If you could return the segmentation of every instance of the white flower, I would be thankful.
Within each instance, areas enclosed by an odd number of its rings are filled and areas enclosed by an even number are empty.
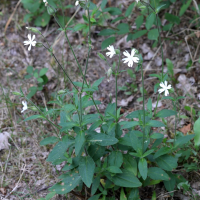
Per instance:
[[[123,53],[127,58],[122,59],[122,62],[123,60],[125,64],[126,63],[128,62],[128,67],[132,67],[133,66],[133,62],[138,63],[139,62],[139,58],[138,57],[134,57],[135,53],[136,53],[136,49],[132,49],[131,54],[128,53],[128,51],[123,52]]]
[[[137,4],[140,0],[136,0]]]
[[[114,45],[108,45],[110,46],[106,48],[111,52],[107,52],[106,55],[109,56],[110,56],[110,58],[114,57],[112,56],[116,54],[115,50],[113,46]]]
[[[158,90],[159,93],[165,92],[165,96],[168,96],[169,92],[168,90],[171,89],[171,85],[168,85],[167,87],[167,81],[163,82],[165,83],[161,82],[160,85],[161,89]]]
[[[75,2],[75,6],[78,6],[79,5],[79,1],[78,0]]]
[[[23,107],[22,111],[20,112],[22,113],[26,110],[28,109],[27,104],[27,102],[26,101],[22,101]]]
[[[46,1],[48,0],[43,0],[44,3],[48,2]]]
[[[31,46],[35,46],[36,45],[36,41],[34,41],[35,37],[35,36],[34,34],[32,38],[31,39],[31,34],[28,34],[28,37],[29,41],[24,41],[24,45],[29,45],[28,50],[29,52],[31,50]]]

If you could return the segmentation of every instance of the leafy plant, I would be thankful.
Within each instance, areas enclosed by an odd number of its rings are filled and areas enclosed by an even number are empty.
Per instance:
[[[98,87],[105,77],[96,80],[93,84],[88,83],[85,77],[87,72],[88,62],[86,62],[85,70],[83,71],[77,59],[70,42],[67,34],[67,30],[59,21],[56,14],[53,12],[51,13],[65,35],[81,74],[83,78],[83,82],[74,82],[70,77],[56,58],[48,43],[42,45],[49,51],[68,78],[73,87],[71,91],[67,90],[59,91],[54,102],[58,106],[55,108],[49,108],[46,112],[35,106],[40,114],[30,116],[24,120],[43,119],[49,122],[54,128],[57,137],[50,137],[44,138],[39,145],[55,145],[46,160],[54,165],[65,163],[62,172],[57,183],[49,189],[50,193],[45,199],[49,199],[55,194],[59,194],[64,195],[71,192],[79,197],[83,199],[87,198],[90,200],[111,198],[116,199],[140,199],[139,188],[156,184],[163,182],[166,190],[170,192],[176,188],[182,188],[187,192],[189,185],[182,175],[171,172],[178,167],[179,162],[183,161],[191,152],[184,153],[185,148],[194,141],[197,149],[199,146],[199,119],[195,124],[195,134],[187,135],[177,134],[176,129],[177,118],[179,113],[177,110],[177,102],[183,98],[175,95],[171,86],[166,83],[169,81],[168,75],[164,74],[163,69],[161,74],[156,74],[150,75],[158,78],[160,85],[159,94],[157,100],[156,108],[152,112],[152,98],[148,99],[146,106],[143,70],[142,66],[143,62],[142,56],[133,48],[130,54],[127,50],[123,54],[127,57],[122,60],[131,68],[134,62],[138,64],[137,69],[141,71],[142,85],[141,90],[143,107],[142,110],[136,110],[125,116],[120,113],[121,109],[117,107],[117,78],[123,70],[120,71],[121,51],[111,46],[107,55],[113,56],[117,56],[119,60],[115,68],[110,68],[109,75],[113,74],[115,76],[116,98],[115,103],[108,104],[103,114],[99,111],[98,106],[101,102],[94,99],[93,94],[98,91]],[[111,7],[106,7],[107,1],[103,0],[99,8],[94,4],[89,1],[81,1],[80,5],[87,10],[87,16],[83,17],[85,22],[88,26],[85,30],[89,37],[88,42],[88,59],[92,48],[90,34],[91,26],[99,24],[96,19],[105,13],[115,16],[118,15],[115,21],[123,19],[122,12],[119,8]],[[151,29],[153,25],[159,25],[158,12],[165,7],[166,8],[172,1],[165,6],[158,0],[153,7],[143,1],[140,1],[145,5],[142,12],[144,16],[137,19],[137,26],[140,27],[141,22],[146,16],[146,21],[145,25],[149,38],[158,42],[159,30]],[[167,127],[167,121],[163,119],[171,116],[175,117],[175,128],[174,138],[170,139],[164,138],[164,134],[161,127]],[[40,84],[44,84],[43,76],[45,76],[46,70],[45,68],[39,72],[30,67],[26,70],[29,74],[27,78],[34,76]],[[158,102],[163,91],[165,95],[161,100],[170,100],[173,106],[172,110],[168,109],[164,109],[157,111]],[[114,35],[128,34],[130,29],[129,24],[123,22],[117,25]],[[166,12],[165,17],[171,24],[180,23],[179,18]],[[115,42],[115,36],[102,42],[102,49]],[[124,17],[130,17],[132,9],[135,6],[135,2],[128,7]],[[59,112],[59,124],[54,123],[50,116]],[[96,107],[96,113],[92,114],[87,114],[86,109],[90,106]],[[23,91],[21,90],[20,96],[26,99],[30,104],[34,105],[30,98],[24,95]],[[108,63],[107,59],[104,55],[99,53],[100,58]],[[168,67],[168,74],[173,76],[172,67]],[[112,30],[107,30],[100,34],[112,34]],[[65,101],[66,95],[70,96],[70,102]],[[156,93],[159,86],[159,82],[154,88]],[[128,69],[128,73],[134,78],[134,74]],[[48,3],[47,9],[54,9]],[[147,15],[149,7],[151,8],[151,13]],[[156,198],[155,191],[152,199]],[[185,11],[183,7],[181,14]],[[134,34],[129,37],[134,38]],[[121,120],[123,116],[126,120]],[[189,169],[190,166],[185,166]]]

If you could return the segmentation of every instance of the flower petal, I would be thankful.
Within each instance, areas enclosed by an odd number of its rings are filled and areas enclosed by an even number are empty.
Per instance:
[[[31,49],[31,43],[28,48],[28,51],[32,50]]]
[[[133,57],[135,55],[136,51],[136,49],[132,49],[131,53],[131,57]]]

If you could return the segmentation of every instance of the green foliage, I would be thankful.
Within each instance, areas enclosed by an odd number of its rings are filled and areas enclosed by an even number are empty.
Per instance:
[[[29,98],[30,98],[35,95],[37,91],[41,91],[42,90],[44,85],[48,82],[48,78],[47,78],[46,74],[48,70],[47,68],[43,68],[39,71],[38,69],[33,70],[35,69],[31,66],[28,66],[26,72],[27,70],[28,75],[25,76],[25,79],[29,79],[34,77],[38,83],[37,82],[37,86],[33,86],[29,88],[29,92],[30,91],[28,95],[26,96]]]

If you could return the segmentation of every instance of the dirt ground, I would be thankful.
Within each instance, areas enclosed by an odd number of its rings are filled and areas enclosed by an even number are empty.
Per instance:
[[[26,39],[29,32],[25,27],[31,25],[23,22],[23,14],[25,11],[20,3],[15,12],[14,9],[18,1],[11,0],[10,3],[0,0],[0,81],[1,85],[0,96],[1,117],[0,120],[0,129],[2,133],[8,132],[10,135],[9,142],[10,144],[9,148],[0,151],[0,161],[1,165],[0,178],[0,199],[19,200],[17,199],[29,200],[45,197],[48,192],[48,188],[54,184],[57,180],[58,175],[61,173],[62,165],[53,166],[45,161],[52,147],[39,145],[40,141],[45,137],[53,135],[53,130],[49,124],[40,120],[34,120],[26,122],[21,121],[35,112],[29,110],[25,113],[21,114],[22,107],[21,102],[23,100],[12,94],[13,91],[20,91],[20,86],[25,94],[28,94],[28,88],[37,83],[34,79],[25,80],[26,70],[27,66],[32,66],[36,69],[40,69],[44,67],[48,68],[47,76],[49,80],[42,91],[38,92],[32,99],[37,105],[46,106],[48,101],[52,99],[56,91],[67,88],[71,89],[72,87],[68,80],[63,75],[62,71],[48,52],[42,48],[34,48],[29,52],[23,43]],[[168,33],[168,39],[163,44],[164,58],[172,60],[174,67],[175,80],[179,83],[173,85],[175,92],[186,97],[180,106],[181,113],[187,115],[189,119],[179,121],[177,130],[183,128],[187,124],[193,124],[192,118],[184,109],[184,105],[189,105],[194,107],[197,112],[200,107],[199,101],[200,97],[200,62],[194,62],[189,70],[185,69],[190,59],[190,50],[193,56],[197,48],[196,40],[190,42],[189,49],[185,41],[185,37],[191,34],[189,19],[186,17],[184,22],[181,25],[174,28],[173,33]],[[145,74],[145,88],[147,92],[144,99],[152,98],[153,103],[155,104],[158,93],[154,93],[154,85],[158,82],[157,78],[151,77],[148,74],[160,73],[162,63],[160,47],[152,48],[153,42],[148,40],[146,36],[132,41],[126,42],[126,36],[120,36],[114,46],[122,51],[126,50],[130,51],[134,46],[143,56],[144,60],[143,67]],[[130,85],[133,81],[136,86],[136,91],[127,96],[123,91],[118,90],[118,105],[122,108],[124,113],[127,114],[142,107],[141,102],[136,101],[141,97],[140,88],[142,85],[140,72],[136,72],[136,79],[132,78],[125,72],[120,75],[118,82],[118,86]],[[93,47],[89,61],[88,71],[86,78],[91,83],[105,75],[109,67],[98,57],[97,53],[100,52],[105,55],[105,51],[101,51],[101,43],[104,38],[97,35],[101,28],[92,28],[92,43]],[[55,55],[62,64],[70,76],[73,81],[82,81],[81,76],[70,49],[64,37],[63,37],[55,44],[54,49]],[[94,98],[99,100],[103,103],[99,108],[102,113],[107,104],[114,101],[115,95],[115,87],[114,76],[108,81],[106,77],[99,87],[99,92],[94,94]],[[84,69],[88,47],[83,43],[85,39],[80,32],[76,33],[69,32],[68,36],[81,65]],[[55,43],[58,33],[58,27],[52,19],[50,25],[39,30],[43,32],[50,44]],[[156,187],[156,192],[161,199],[171,199],[164,189],[164,186],[161,184]],[[140,191],[143,195],[143,199],[151,199],[152,193],[152,187],[146,187]],[[199,181],[199,175],[192,172],[186,175],[191,185]],[[169,108],[173,106],[166,101],[159,101],[159,109]],[[179,190],[175,192],[175,199],[190,199]],[[53,199],[74,199],[73,194],[66,197],[62,197],[58,195]],[[81,15],[83,11],[80,11],[75,18],[77,22],[82,23]],[[121,63],[120,70],[127,69],[126,64]],[[169,119],[169,127],[173,127],[174,119]],[[70,13],[72,15],[76,8],[71,8]],[[108,61],[112,64],[116,60],[114,58]],[[200,57],[200,51],[197,49],[197,57]],[[43,39],[36,36],[37,42]],[[167,69],[165,62],[164,70],[166,73]],[[9,19],[12,13],[14,15],[9,22]],[[122,0],[124,8],[126,8],[126,4]],[[94,107],[89,112],[95,112]],[[132,69],[135,74],[135,66]]]

